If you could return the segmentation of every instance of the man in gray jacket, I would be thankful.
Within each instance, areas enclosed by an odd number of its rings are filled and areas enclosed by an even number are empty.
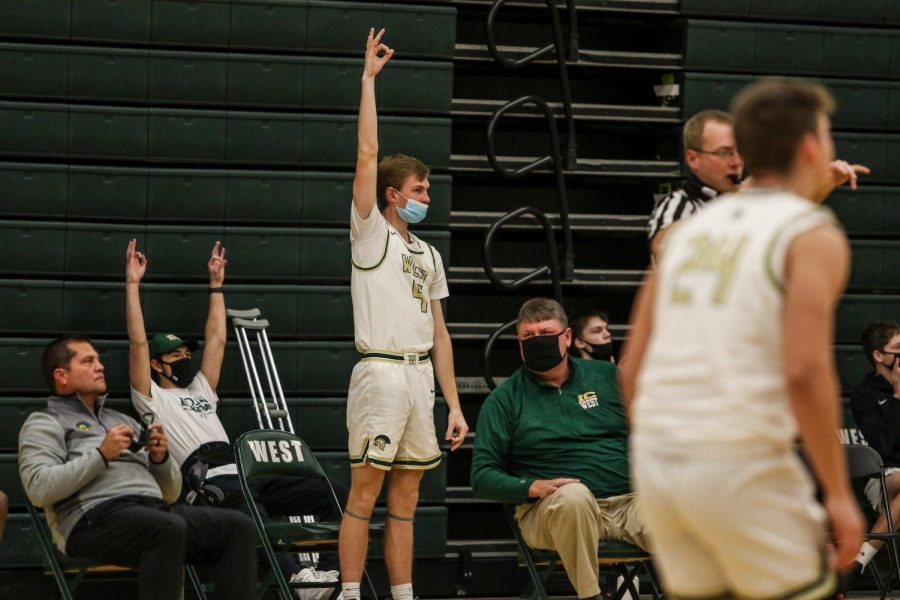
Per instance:
[[[168,504],[179,496],[181,477],[178,467],[168,454],[166,433],[160,423],[149,424],[145,447],[136,443],[141,427],[134,419],[104,406],[107,388],[101,357],[88,339],[64,336],[48,344],[42,356],[42,369],[51,392],[47,409],[29,415],[19,434],[19,468],[23,486],[31,502],[44,509],[58,548],[69,556],[87,558],[139,569],[140,599],[179,599],[185,561],[212,565],[217,599],[242,600],[254,598],[256,571],[256,531],[251,519],[235,511]]]

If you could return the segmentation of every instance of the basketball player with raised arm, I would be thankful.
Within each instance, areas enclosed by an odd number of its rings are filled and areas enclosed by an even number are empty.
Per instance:
[[[719,199],[669,233],[658,269],[649,277],[636,302],[626,362],[621,372],[623,393],[630,405],[634,478],[668,598],[825,598],[834,593],[835,569],[845,569],[860,547],[863,522],[848,481],[844,454],[836,434],[840,421],[841,401],[832,350],[835,306],[849,276],[848,240],[830,212],[819,205],[835,186],[850,179],[829,168],[834,152],[829,119],[834,101],[822,85],[797,80],[767,79],[745,88],[731,105],[737,145],[753,178],[753,187]],[[824,508],[815,501],[813,481],[794,448],[798,435],[823,491]],[[828,550],[826,518],[835,543],[836,558]]]
[[[373,28],[367,38],[358,124],[358,152],[351,210],[352,294],[356,348],[364,355],[353,371],[349,387],[347,413],[351,469],[351,487],[340,533],[340,559],[344,600],[357,600],[367,551],[369,521],[383,483],[387,479],[387,513],[384,548],[393,599],[412,600],[413,520],[423,470],[437,467],[441,458],[434,425],[435,375],[449,407],[448,426],[445,436],[454,451],[462,444],[468,429],[460,408],[454,374],[452,347],[440,300],[449,295],[441,256],[432,246],[411,233],[408,224],[423,221],[428,209],[429,168],[415,158],[401,155],[388,156],[379,163],[375,79],[395,51],[382,43],[383,29],[376,34]]]

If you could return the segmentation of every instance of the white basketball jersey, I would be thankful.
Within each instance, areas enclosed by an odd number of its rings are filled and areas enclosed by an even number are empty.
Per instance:
[[[783,368],[782,329],[785,255],[794,237],[835,221],[830,211],[792,194],[770,190],[748,190],[712,201],[702,212],[674,228],[667,239],[658,269],[653,312],[653,330],[638,383],[634,420],[636,443],[656,448],[676,447],[701,450],[713,443],[755,444],[784,447],[793,443],[797,427],[790,409]]]
[[[351,239],[352,261],[351,292],[353,307],[356,348],[361,352],[423,353],[430,350],[433,342],[434,328],[430,301],[449,296],[441,255],[430,245],[410,233],[411,241],[408,245],[396,229],[388,223],[375,206],[367,219],[361,219],[354,205],[351,205]]]

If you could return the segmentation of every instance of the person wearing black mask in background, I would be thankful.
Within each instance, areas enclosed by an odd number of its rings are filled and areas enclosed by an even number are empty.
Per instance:
[[[573,337],[569,351],[570,355],[580,358],[616,362],[611,334],[609,330],[609,320],[606,312],[598,310],[577,311],[570,317],[569,322]]]
[[[524,303],[518,314],[517,335],[524,364],[488,396],[480,410],[472,464],[471,481],[476,496],[517,505],[516,517],[526,542],[532,547],[557,550],[579,598],[601,598],[598,579],[597,544],[602,539],[625,541],[647,549],[647,538],[643,519],[630,485],[628,458],[628,428],[621,402],[616,367],[611,362],[566,356],[573,337],[564,311],[558,301],[536,297]]]

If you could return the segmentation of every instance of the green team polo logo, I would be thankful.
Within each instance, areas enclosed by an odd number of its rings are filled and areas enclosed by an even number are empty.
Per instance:
[[[76,428],[79,430],[84,431],[88,431],[92,429],[92,425],[89,422],[81,421],[76,424]]]
[[[200,416],[205,417],[213,412],[212,406],[205,398],[201,397],[194,398],[188,397],[180,397],[181,406],[183,410],[196,413]]]
[[[583,409],[589,409],[598,406],[599,403],[597,394],[593,390],[585,393],[578,395],[578,401]]]
[[[383,452],[388,444],[392,443],[389,437],[385,435],[379,435],[374,438],[373,445],[382,450]]]

